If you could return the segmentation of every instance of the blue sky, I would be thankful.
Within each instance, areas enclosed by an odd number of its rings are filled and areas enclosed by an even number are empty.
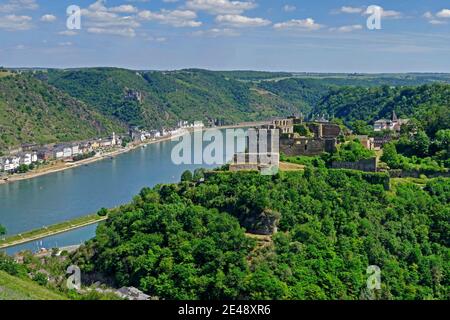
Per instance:
[[[11,67],[75,67],[112,66],[136,69],[159,69],[168,70],[194,67],[221,70],[249,69],[256,70],[314,72],[450,72],[450,0],[380,0],[372,2],[357,0],[135,0],[0,0],[0,65]],[[81,9],[81,30],[69,30],[66,26],[66,10],[69,5],[78,5]],[[382,8],[382,30],[369,30],[366,23],[368,16],[366,10],[371,4]]]

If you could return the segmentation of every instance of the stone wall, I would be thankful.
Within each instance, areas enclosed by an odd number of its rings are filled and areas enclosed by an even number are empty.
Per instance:
[[[299,138],[280,138],[280,152],[284,153],[287,156],[316,156],[326,152],[333,153],[336,149],[336,139],[328,139],[310,138],[303,137]]]
[[[450,171],[442,172],[433,172],[421,170],[408,170],[394,169],[388,171],[391,178],[405,178],[409,177],[414,178],[418,178],[422,175],[424,175],[428,178],[446,177],[450,177]]]
[[[373,157],[375,158],[368,159],[364,159],[359,161],[353,162],[344,162],[336,161],[332,162],[332,168],[335,169],[347,169],[363,171],[368,172],[376,172],[377,170],[377,158]]]

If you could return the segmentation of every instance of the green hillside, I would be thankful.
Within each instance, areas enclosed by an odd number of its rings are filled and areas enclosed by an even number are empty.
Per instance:
[[[299,108],[288,101],[275,97],[268,97],[263,93],[251,89],[253,85],[232,78],[219,72],[193,69],[168,72],[159,72],[155,71],[137,72],[123,69],[105,68],[94,68],[79,70],[49,70],[47,76],[49,83],[92,106],[101,113],[114,117],[131,125],[140,125],[150,127],[169,125],[174,125],[180,119],[191,121],[213,119],[222,119],[229,123],[261,119],[270,116],[285,115],[295,111]],[[129,91],[139,93],[142,97],[140,102],[127,96]]]
[[[40,286],[33,281],[20,278],[10,275],[5,272],[0,270],[0,300],[65,300],[65,297],[54,292],[44,287]]]
[[[27,74],[22,75],[12,75],[0,78],[0,149],[25,143],[47,143],[78,140],[100,136],[110,135],[112,131],[120,132],[125,129],[118,121],[109,119],[95,111],[88,106],[53,87]]]
[[[332,90],[321,99],[312,112],[319,113],[326,113],[335,117],[340,118],[349,123],[355,120],[362,120],[372,122],[378,119],[391,117],[394,110],[400,117],[415,118],[421,122],[431,136],[440,129],[447,129],[450,125],[450,84],[435,84],[416,87],[390,87],[386,86],[373,88],[357,87],[345,87]]]

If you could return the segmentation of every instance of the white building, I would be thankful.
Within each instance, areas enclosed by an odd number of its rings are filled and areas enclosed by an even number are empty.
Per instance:
[[[22,154],[20,158],[20,164],[29,165],[32,163],[32,154],[30,153],[24,153],[26,154]]]
[[[3,164],[2,166],[4,171],[13,171],[19,167],[20,163],[20,157],[15,156],[13,157],[8,157],[3,160]]]
[[[72,155],[75,156],[79,154],[80,154],[80,150],[79,145],[73,145],[72,148]]]
[[[59,148],[55,150],[54,153],[54,157],[57,159],[62,159],[64,156],[64,149]]]
[[[393,112],[393,116],[391,120],[383,119],[377,120],[374,124],[374,131],[376,132],[385,131],[383,130],[395,131],[400,132],[401,128],[401,126],[407,124],[409,121],[409,119],[398,119],[396,114],[397,113]]]
[[[194,128],[204,127],[204,125],[202,121],[195,121],[194,124]]]
[[[63,150],[63,156],[64,158],[68,158],[72,156],[72,147],[64,147]]]

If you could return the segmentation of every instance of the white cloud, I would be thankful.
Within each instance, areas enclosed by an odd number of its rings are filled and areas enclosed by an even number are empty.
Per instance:
[[[330,31],[344,32],[345,33],[360,30],[364,29],[362,25],[349,25],[347,26],[343,26],[335,28],[330,28]]]
[[[196,21],[197,15],[194,11],[186,10],[169,10],[163,9],[159,12],[154,12],[147,10],[141,11],[138,15],[141,19],[151,21],[156,21],[160,23],[165,24],[171,25],[175,27],[198,27],[202,25],[202,22]]]
[[[440,18],[450,18],[450,9],[443,9],[437,13],[436,16]]]
[[[129,14],[137,11],[136,7],[129,5],[123,5],[109,8],[105,6],[105,0],[98,0],[90,5],[89,5],[87,9],[82,9],[83,25],[87,27],[87,32],[97,34],[115,35],[127,37],[134,37],[136,34],[135,29],[141,25],[135,15],[120,15],[123,14]],[[68,32],[59,34],[66,35],[75,35],[71,33]]]
[[[446,18],[450,18],[450,10],[448,9],[443,9],[436,14],[436,16],[431,12],[429,11],[424,13],[423,17],[427,19],[430,24],[435,25],[440,25],[447,24],[447,22],[443,20],[438,19],[440,18],[444,19]]]
[[[13,15],[5,15],[7,16],[0,17],[0,29],[3,29],[8,31],[27,30],[32,28],[32,24],[31,23],[32,19],[30,16],[26,16],[22,15],[23,16]]]
[[[280,23],[275,23],[274,28],[278,30],[291,29],[303,30],[308,31],[312,31],[320,29],[324,26],[320,24],[318,24],[311,18],[301,20],[293,19],[292,20]]]
[[[66,42],[59,42],[58,45],[61,46],[72,46],[73,44],[73,43],[68,41]]]
[[[87,29],[88,33],[99,34],[114,35],[118,36],[131,37],[135,37],[136,33],[134,29],[132,28],[104,28],[92,27]]]
[[[55,15],[50,14],[46,14],[42,16],[40,20],[43,22],[53,22],[57,20],[55,19],[57,19]]]
[[[68,36],[74,36],[78,34],[76,31],[70,30],[66,30],[58,32],[59,35]]]
[[[252,1],[242,1],[220,0],[187,0],[186,7],[192,10],[201,11],[205,11],[212,14],[216,14],[220,15],[231,14],[237,15],[243,13],[244,11],[256,8],[256,3]]]
[[[440,25],[447,24],[447,22],[445,21],[435,19],[431,19],[430,21],[429,19],[429,23],[433,25]]]
[[[167,41],[167,38],[165,37],[159,37],[147,36],[145,39],[145,40],[153,42],[157,42],[162,43]]]
[[[283,6],[283,11],[287,12],[291,12],[296,11],[297,7],[296,9],[296,6],[287,4]]]
[[[4,4],[0,4],[0,12],[9,13],[25,10],[34,10],[38,8],[39,7],[35,0],[9,0]]]
[[[341,13],[354,14],[360,14],[364,12],[364,8],[359,7],[343,6],[337,11]]]
[[[432,19],[434,18],[433,14],[429,11],[425,13],[424,13],[423,17],[428,19]]]
[[[261,27],[266,26],[271,24],[271,21],[261,18],[253,18],[240,15],[220,15],[216,17],[215,21],[221,24],[234,27]]]
[[[109,11],[117,13],[135,13],[139,10],[137,8],[131,5],[121,5],[119,6],[110,8]]]
[[[207,30],[203,30],[197,31],[192,33],[192,35],[197,36],[203,36],[215,38],[218,37],[228,37],[239,36],[240,34],[235,30],[228,28],[214,28]]]

